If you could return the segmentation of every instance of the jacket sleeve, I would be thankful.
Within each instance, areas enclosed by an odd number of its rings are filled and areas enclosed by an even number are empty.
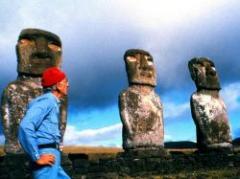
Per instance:
[[[40,156],[39,153],[37,141],[36,131],[40,125],[41,125],[42,121],[47,113],[46,106],[40,104],[36,104],[36,102],[34,106],[34,104],[29,107],[24,118],[22,120],[20,124],[19,129],[18,138],[20,143],[24,150],[30,157],[33,161],[34,161],[38,160]]]

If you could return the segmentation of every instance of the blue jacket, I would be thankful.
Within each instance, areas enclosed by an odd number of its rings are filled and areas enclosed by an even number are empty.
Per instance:
[[[20,124],[19,129],[18,138],[21,145],[24,150],[30,157],[34,161],[38,160],[40,156],[39,153],[38,145],[44,144],[55,143],[59,144],[61,136],[59,126],[59,108],[60,102],[50,91],[34,99],[29,103],[27,111],[25,115]]]

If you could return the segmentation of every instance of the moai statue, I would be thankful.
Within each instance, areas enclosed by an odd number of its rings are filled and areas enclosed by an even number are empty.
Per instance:
[[[123,129],[122,133],[123,137],[123,147],[125,151],[144,150],[148,149],[153,150],[163,148],[164,144],[163,111],[161,102],[159,96],[155,93],[154,89],[156,85],[156,71],[154,65],[152,56],[147,52],[143,50],[137,49],[131,49],[126,51],[124,58],[128,77],[129,87],[121,92],[119,96],[119,108],[121,120],[123,124]]]
[[[189,61],[188,65],[190,72],[192,78],[196,85],[197,91],[192,94],[191,99],[191,108],[192,116],[196,126],[197,138],[197,144],[200,151],[230,151],[232,146],[231,143],[230,128],[228,120],[226,108],[224,102],[219,94],[220,89],[221,89],[218,76],[215,67],[214,63],[209,59],[204,57],[194,58]]]
[[[25,113],[27,105],[32,99],[42,94],[43,90],[41,84],[41,77],[42,73],[46,68],[54,66],[60,67],[62,59],[61,58],[62,54],[61,43],[60,39],[57,35],[50,32],[38,29],[25,29],[21,31],[16,47],[18,65],[17,67],[18,75],[17,79],[9,84],[4,90],[2,96],[1,112],[2,118],[3,127],[5,136],[5,145],[4,149],[6,153],[13,154],[22,153],[22,150],[18,142],[17,138],[18,132],[18,128],[20,121],[23,117]],[[66,118],[67,98],[62,101],[60,108],[61,132],[64,133],[66,125]]]

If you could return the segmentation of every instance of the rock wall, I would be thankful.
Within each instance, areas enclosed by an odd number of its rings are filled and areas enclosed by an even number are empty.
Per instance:
[[[240,154],[222,154],[218,153],[202,154],[187,154],[177,153],[166,156],[159,157],[153,153],[145,153],[145,155],[126,154],[121,153],[114,157],[101,157],[94,160],[90,159],[88,155],[84,154],[71,154],[62,156],[62,164],[67,173],[74,179],[97,178],[115,179],[122,178],[209,178],[240,178]],[[0,157],[0,179],[12,179],[31,178],[27,158],[23,155],[17,154],[19,155],[9,155]]]

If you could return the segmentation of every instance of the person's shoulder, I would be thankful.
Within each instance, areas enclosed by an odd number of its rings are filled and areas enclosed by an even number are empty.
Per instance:
[[[54,99],[52,95],[50,94],[52,93],[47,93],[43,94],[37,97],[30,102],[29,106],[33,106],[34,104],[34,106],[47,107],[47,108],[51,107],[54,103]]]

